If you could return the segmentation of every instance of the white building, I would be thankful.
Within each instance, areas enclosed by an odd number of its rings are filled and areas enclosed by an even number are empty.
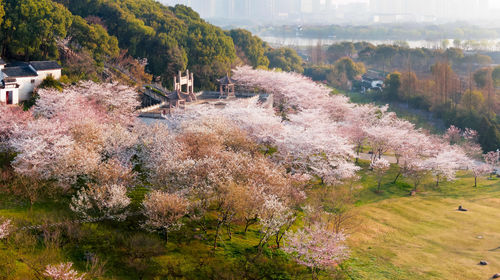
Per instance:
[[[1,82],[0,87],[0,102],[8,104],[18,104],[19,102],[29,100],[35,88],[40,85],[45,78],[50,75],[55,79],[61,79],[61,71],[62,67],[55,61],[35,61],[27,63],[23,63],[11,66],[6,64],[3,60],[0,59],[0,78]]]

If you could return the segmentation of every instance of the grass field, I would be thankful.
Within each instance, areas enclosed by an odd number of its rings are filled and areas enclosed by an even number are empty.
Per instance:
[[[379,195],[370,190],[364,190],[358,203],[359,226],[351,236],[350,243],[352,250],[352,257],[349,263],[351,279],[489,279],[496,273],[500,273],[500,183],[496,180],[480,180],[478,188],[474,188],[473,178],[463,176],[456,182],[443,184],[439,189],[435,189],[430,178],[426,189],[414,197],[408,197],[408,188],[387,184],[385,194]],[[457,212],[458,205],[468,208],[468,212]],[[490,262],[486,267],[478,265],[481,259]],[[366,178],[364,178],[365,185],[375,185]],[[393,172],[387,176],[390,181]]]

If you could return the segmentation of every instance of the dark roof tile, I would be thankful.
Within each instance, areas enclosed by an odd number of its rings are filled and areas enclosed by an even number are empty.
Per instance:
[[[38,76],[37,73],[30,68],[26,66],[18,66],[16,67],[8,67],[3,69],[2,72],[6,74],[7,76],[11,78],[22,77],[34,77]]]
[[[30,63],[34,69],[38,71],[51,70],[61,69],[62,68],[57,62],[53,61],[32,61]]]

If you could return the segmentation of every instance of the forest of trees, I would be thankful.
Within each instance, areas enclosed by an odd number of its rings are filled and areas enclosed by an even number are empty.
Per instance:
[[[376,68],[385,73],[397,70],[407,69],[409,66],[414,71],[420,74],[428,73],[432,65],[439,61],[446,60],[450,62],[453,66],[454,70],[461,74],[466,74],[479,68],[494,63],[498,63],[498,58],[490,53],[470,52],[463,51],[463,42],[459,41],[455,41],[445,48],[436,49],[422,48],[410,48],[406,42],[402,42],[392,45],[383,44],[377,46],[367,42],[343,42],[325,47],[321,45],[314,46],[309,49],[310,57],[310,63],[314,65],[324,65],[333,64],[338,60],[342,58],[347,57],[363,63],[370,68]]]
[[[454,125],[464,129],[468,127],[479,131],[479,141],[485,151],[497,150],[500,146],[500,133],[497,114],[500,113],[500,101],[497,88],[500,84],[500,67],[493,67],[498,59],[494,54],[463,51],[461,41],[454,41],[453,46],[444,44],[442,49],[410,48],[403,41],[397,45],[375,45],[365,42],[344,42],[326,47],[319,45],[310,48],[310,63],[306,65],[304,73],[315,81],[323,81],[334,87],[346,90],[356,88],[367,68],[386,81],[384,91],[382,95],[372,95],[373,98],[388,102],[403,102],[413,107],[434,113],[438,117],[444,120],[446,125]]]
[[[166,7],[153,0],[56,0],[8,0],[0,3],[0,13],[2,57],[21,61],[54,59],[61,61],[65,67],[65,73],[74,76],[78,79],[98,79],[96,72],[106,63],[130,57],[141,60],[146,59],[145,70],[156,77],[161,77],[164,84],[169,85],[172,76],[188,68],[196,74],[196,88],[213,88],[216,79],[228,72],[233,66],[245,63],[254,67],[279,68],[288,71],[302,72],[302,61],[293,49],[272,49],[259,38],[244,30],[225,31],[204,21],[196,12],[185,6]]]
[[[431,67],[431,76],[427,78],[420,78],[412,71],[391,73],[386,80],[385,94],[383,98],[387,100],[407,102],[411,106],[433,112],[439,117],[443,119],[447,125],[454,125],[462,128],[469,127],[479,131],[479,142],[484,150],[489,151],[497,150],[500,146],[500,129],[498,118],[500,112],[498,92],[495,86],[500,82],[498,75],[500,67],[487,67],[481,68],[474,72],[469,73],[469,76],[461,77],[453,70],[450,63],[442,60]]]

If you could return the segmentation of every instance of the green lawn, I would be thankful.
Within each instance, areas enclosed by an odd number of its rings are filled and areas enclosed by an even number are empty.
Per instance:
[[[348,263],[352,279],[488,279],[493,275],[500,272],[500,181],[481,179],[478,188],[473,187],[473,178],[463,175],[455,183],[445,183],[437,190],[433,184],[432,177],[428,179],[426,187],[415,197],[408,196],[409,191],[404,184],[395,185],[385,184],[386,192],[379,194],[373,192],[374,180],[365,174],[362,180],[365,186],[360,195],[357,208],[359,223],[358,227],[351,236],[349,242],[352,249],[352,258]],[[457,212],[458,205],[468,208],[468,212]],[[481,259],[489,262],[488,266],[477,265]],[[393,179],[394,171],[390,171],[386,181]]]

